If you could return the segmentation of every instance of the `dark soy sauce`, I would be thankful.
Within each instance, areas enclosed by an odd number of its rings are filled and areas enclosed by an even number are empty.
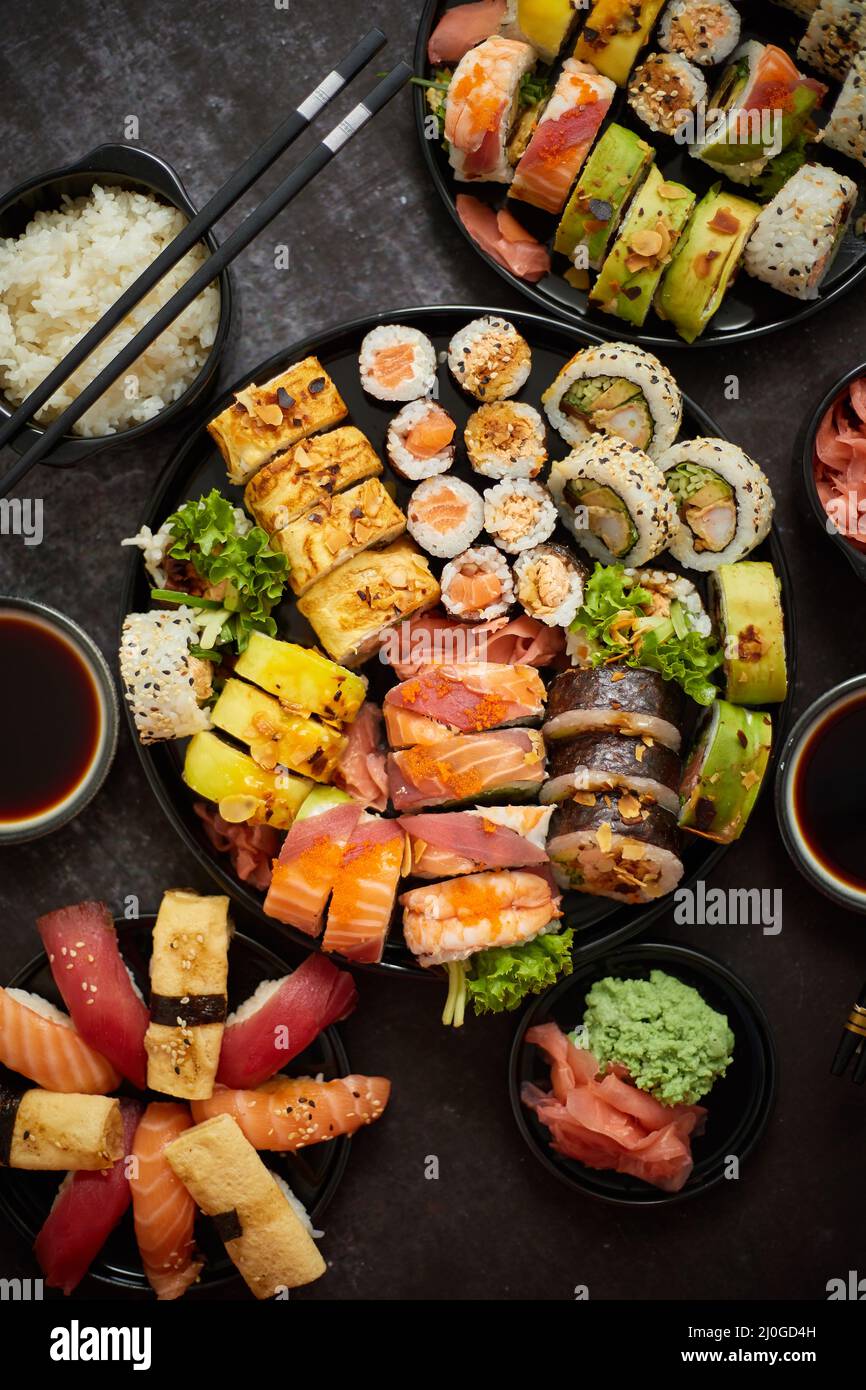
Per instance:
[[[865,694],[829,713],[808,735],[797,763],[793,792],[797,821],[808,850],[822,866],[844,884],[862,891],[866,889],[866,698]]]
[[[94,762],[101,731],[101,707],[95,680],[81,655],[60,633],[45,623],[7,610],[0,615],[0,825],[31,819],[59,806],[76,790]]]

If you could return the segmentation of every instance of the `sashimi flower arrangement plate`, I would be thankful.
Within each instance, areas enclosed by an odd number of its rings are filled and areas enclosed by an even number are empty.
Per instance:
[[[445,306],[394,310],[313,334],[248,372],[193,428],[167,466],[135,537],[122,602],[120,661],[129,725],[148,781],[175,828],[216,882],[258,922],[359,967],[448,979],[445,1022],[516,1007],[580,961],[641,931],[671,904],[671,891],[708,875],[720,854],[744,832],[787,722],[797,657],[791,583],[772,519],[772,492],[759,464],[727,440],[652,354],[626,344],[590,345],[563,324],[524,312]]]
[[[862,282],[866,269],[864,210],[866,31],[860,9],[835,3],[810,15],[793,1],[599,0],[578,6],[571,0],[478,0],[453,4],[427,0],[416,35],[415,123],[432,185],[476,252],[512,286],[541,309],[599,336],[658,347],[736,343],[804,321]]]

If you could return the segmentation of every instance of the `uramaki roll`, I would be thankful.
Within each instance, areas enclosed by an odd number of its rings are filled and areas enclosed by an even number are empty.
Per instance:
[[[123,1155],[123,1129],[119,1102],[116,1098],[32,1089],[20,1093],[0,1085],[0,1165],[18,1169],[58,1171],[97,1170],[108,1168]]]
[[[276,1181],[231,1116],[223,1113],[185,1131],[163,1149],[167,1160],[203,1212],[212,1218],[229,1255],[257,1299],[267,1299],[282,1291],[313,1282],[325,1272],[326,1265],[312,1239]]]

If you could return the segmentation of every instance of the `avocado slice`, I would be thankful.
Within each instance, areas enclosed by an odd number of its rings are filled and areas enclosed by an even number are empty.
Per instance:
[[[583,172],[565,208],[555,236],[554,251],[577,263],[577,248],[585,248],[587,267],[596,270],[600,268],[607,250],[615,235],[625,209],[647,173],[653,159],[653,148],[633,132],[614,123],[603,134],[590,155]]]
[[[716,184],[696,206],[677,245],[671,262],[664,272],[654,298],[654,306],[659,316],[672,322],[680,336],[690,344],[700,335],[718,308],[740,265],[744,249],[761,209],[760,204],[721,190],[721,184]]]
[[[696,197],[687,187],[664,179],[657,168],[653,167],[632,203],[612,248],[606,259],[589,297],[590,303],[627,322],[640,326],[645,322],[655,290],[695,204]]]

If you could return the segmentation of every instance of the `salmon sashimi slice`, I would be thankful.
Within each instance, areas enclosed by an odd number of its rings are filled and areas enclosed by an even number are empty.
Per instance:
[[[396,810],[409,811],[440,805],[455,804],[507,790],[514,796],[529,796],[542,783],[544,774],[544,743],[536,730],[508,729],[495,732],[456,735],[430,745],[422,745],[388,754],[388,761],[391,799]]]
[[[61,1184],[54,1202],[34,1244],[34,1253],[49,1287],[61,1289],[68,1296],[82,1280],[107,1239],[128,1210],[131,1199],[129,1176],[131,1156],[138,1125],[145,1108],[143,1103],[122,1097],[119,1101],[122,1121],[124,1155],[107,1170],[69,1172]]]
[[[473,47],[496,33],[505,16],[507,0],[471,0],[471,2],[457,5],[445,11],[433,31],[428,42],[428,59],[432,64],[451,63],[459,62]]]
[[[423,419],[411,428],[403,439],[403,445],[416,458],[424,460],[437,456],[451,444],[456,430],[456,424],[442,407],[432,405]]]
[[[87,1094],[108,1094],[120,1083],[120,1074],[79,1036],[70,1018],[47,1001],[24,991],[0,988],[0,1062],[46,1089],[57,1092]]]
[[[149,1022],[149,1011],[121,955],[113,919],[106,905],[99,902],[84,902],[51,912],[37,919],[37,927],[44,945],[55,982],[79,1035],[125,1077],[141,1090],[146,1088],[147,1062],[144,1041]]]
[[[690,1139],[703,1131],[707,1111],[699,1105],[664,1105],[632,1084],[625,1069],[614,1064],[602,1069],[590,1051],[578,1047],[552,1022],[529,1029],[525,1041],[542,1049],[551,1067],[551,1091],[546,1092],[531,1083],[525,1083],[520,1098],[549,1130],[554,1150],[591,1168],[621,1172],[673,1193],[685,1186],[693,1167]]]
[[[271,882],[264,904],[264,911],[273,918],[315,937],[321,933],[326,908],[340,865],[344,850],[362,812],[360,804],[346,803],[305,819],[295,821],[286,838],[278,859],[274,861]]]
[[[187,1105],[157,1101],[149,1105],[136,1130],[130,1179],[136,1237],[145,1273],[159,1300],[172,1300],[180,1297],[197,1278],[204,1263],[194,1258],[193,1230],[196,1213],[195,1202],[163,1156],[164,1147],[193,1124]]]
[[[217,1086],[211,1099],[193,1102],[193,1116],[196,1123],[220,1114],[228,1114],[234,1118],[247,1139],[258,1150],[292,1152],[345,1135],[351,1135],[380,1118],[387,1106],[390,1094],[390,1081],[385,1077],[350,1076],[325,1082],[279,1077],[257,1090],[234,1090]]]
[[[335,884],[322,947],[326,952],[336,952],[358,963],[375,963],[381,959],[395,904],[404,858],[404,836],[398,822],[365,814],[359,822],[345,850]]]
[[[560,917],[559,896],[545,873],[528,870],[500,870],[480,873],[413,889],[402,895],[404,937],[408,945],[424,967],[465,959],[477,951],[493,947],[514,947],[534,939]]]
[[[324,1029],[348,1016],[358,1003],[357,990],[351,975],[319,953],[309,955],[293,973],[278,980],[264,982],[243,1006],[227,1018],[220,1053],[217,1080],[228,1087],[242,1089],[254,1087],[269,1079],[309,1046]]]
[[[456,732],[471,733],[541,718],[544,711],[545,687],[537,671],[532,666],[473,663],[437,666],[395,686],[385,695],[384,708],[387,726],[389,712],[397,708],[432,719]],[[389,741],[395,746],[389,729]]]
[[[396,343],[378,350],[372,365],[371,374],[383,387],[393,389],[411,378],[415,373],[415,352],[412,343]]]

